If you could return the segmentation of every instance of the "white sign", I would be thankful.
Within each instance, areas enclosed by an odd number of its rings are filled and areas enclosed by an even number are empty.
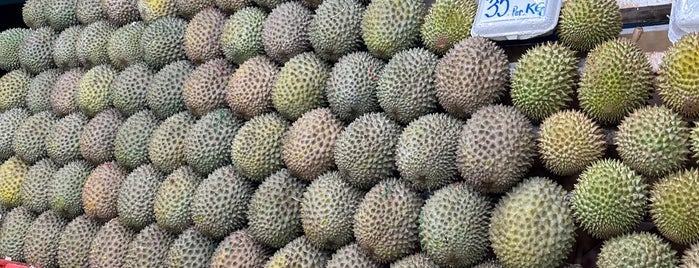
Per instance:
[[[562,0],[480,0],[478,10],[472,31],[472,35],[485,37],[498,40],[527,39],[552,32],[557,23],[562,3]]]

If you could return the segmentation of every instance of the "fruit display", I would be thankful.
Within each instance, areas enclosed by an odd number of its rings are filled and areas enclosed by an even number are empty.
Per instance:
[[[699,267],[699,125],[694,121],[699,115],[699,33],[688,33],[669,47],[661,64],[652,64],[639,41],[638,31],[630,38],[622,34],[622,8],[613,0],[566,0],[562,5],[559,20],[550,38],[526,43],[527,49],[516,52],[505,42],[471,34],[480,4],[472,0],[282,0],[26,0],[20,13],[24,26],[0,31],[0,257],[44,268],[166,267],[171,268],[440,268]]]

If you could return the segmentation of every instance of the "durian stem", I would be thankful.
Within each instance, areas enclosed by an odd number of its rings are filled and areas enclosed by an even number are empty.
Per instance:
[[[643,33],[643,28],[641,27],[636,27],[633,32],[631,39],[632,42],[637,43],[640,39]]]

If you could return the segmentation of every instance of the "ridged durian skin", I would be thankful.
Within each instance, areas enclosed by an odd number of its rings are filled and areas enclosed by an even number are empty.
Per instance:
[[[202,10],[215,5],[214,0],[175,0],[175,4],[177,8],[177,12],[179,16],[185,19],[190,20],[198,13]]]
[[[140,21],[134,22],[121,27],[112,33],[107,43],[107,53],[111,64],[118,68],[123,69],[132,64],[134,64],[143,60],[143,51],[140,43],[143,32],[147,25],[146,23]]]
[[[108,21],[102,20],[86,25],[80,35],[79,40],[76,46],[76,53],[79,61],[83,66],[88,67],[109,63],[109,56],[107,51],[108,43],[110,36],[117,28],[117,26]]]
[[[470,36],[472,24],[473,24],[478,6],[475,1],[461,0],[440,0],[434,2],[424,20],[424,24],[421,27],[421,35],[423,42],[427,48],[435,54],[442,55],[448,51],[453,45]]]
[[[110,161],[102,164],[96,167],[91,173],[86,180],[82,190],[82,200],[84,212],[94,219],[105,222],[110,220],[118,216],[117,207],[117,201],[120,189],[128,173],[125,167],[118,165],[115,161]]]
[[[55,123],[46,138],[45,143],[47,154],[51,159],[57,163],[62,165],[81,157],[79,141],[83,128],[88,122],[88,117],[79,112],[75,112],[60,119]]]
[[[697,74],[699,55],[696,48],[699,47],[699,33],[691,33],[685,35],[667,50],[663,59],[659,73],[657,85],[659,93],[665,104],[681,114],[693,117],[699,115],[699,77]]]
[[[373,259],[370,255],[355,242],[351,244],[345,246],[334,252],[327,264],[326,268],[377,268],[381,267],[379,263]]]
[[[293,123],[283,138],[283,143],[282,158],[288,169],[293,175],[304,181],[312,181],[317,177],[335,167],[334,154],[337,139],[343,129],[343,124],[337,117],[333,115],[329,108],[318,108],[310,111],[306,113]]]
[[[248,120],[256,116],[271,112],[273,108],[272,94],[280,69],[275,63],[265,56],[257,56],[247,60],[239,66],[231,76],[226,87],[226,102],[236,116],[243,118]]]
[[[595,47],[588,55],[577,92],[581,108],[594,119],[602,123],[616,124],[631,112],[645,104],[650,97],[653,86],[653,78],[650,65],[643,51],[638,45],[627,39],[620,38],[605,42]]]
[[[520,58],[512,74],[512,83],[510,93],[513,105],[534,121],[541,121],[552,114],[565,108],[571,102],[577,75],[578,59],[573,50],[559,43],[546,43],[531,48]]]
[[[82,160],[77,160],[66,164],[53,174],[52,181],[52,187],[50,187],[49,200],[49,204],[52,210],[64,218],[75,218],[83,213],[82,192],[84,184],[94,167],[86,161]]]
[[[131,65],[119,73],[110,86],[110,95],[109,97],[112,105],[124,115],[129,116],[147,108],[146,96],[153,73],[145,63],[137,63],[132,65]]]
[[[80,63],[77,56],[77,44],[80,40],[80,36],[84,28],[84,25],[74,25],[62,31],[58,36],[54,44],[52,52],[53,60],[57,67],[65,69],[80,67]],[[55,2],[62,1],[60,0],[52,0]]]
[[[88,259],[91,243],[91,242],[101,227],[99,223],[93,220],[88,216],[83,214],[67,224],[60,235],[58,246],[58,251],[57,260],[60,267],[77,267],[88,268]]]
[[[257,7],[245,7],[236,12],[228,18],[223,27],[220,40],[222,52],[226,59],[237,64],[242,64],[249,59],[264,54],[264,46],[262,42],[262,34],[265,20],[268,14],[264,9]]]
[[[121,187],[117,201],[117,209],[119,217],[124,225],[135,230],[139,230],[155,222],[155,218],[153,210],[153,203],[157,192],[162,182],[165,178],[165,175],[156,169],[153,165],[148,164],[139,167],[130,172],[127,176]]]
[[[23,23],[32,29],[35,29],[48,26],[48,24],[44,7],[44,0],[30,0],[25,2],[22,6],[21,12]]]
[[[49,101],[53,112],[60,116],[66,116],[69,114],[79,111],[79,106],[77,100],[77,93],[79,90],[78,86],[82,77],[85,73],[84,69],[77,67],[78,68],[73,68],[66,71],[59,77],[51,91]]]
[[[45,211],[50,209],[48,199],[49,194],[52,181],[52,175],[57,171],[60,166],[55,163],[48,158],[44,158],[33,165],[29,168],[25,178],[20,189],[20,194],[22,205],[31,211],[38,213],[42,213]]]
[[[282,64],[295,56],[311,49],[312,47],[309,40],[308,32],[308,28],[312,20],[313,12],[297,1],[291,1],[282,3],[275,7],[265,20],[262,33],[262,43],[266,54],[275,61]]]
[[[285,245],[303,234],[302,225],[300,219],[300,209],[302,196],[307,186],[300,180],[294,177],[286,169],[282,169],[271,175],[261,183],[250,201],[248,209],[248,231],[257,241],[267,246],[275,248],[281,248]]]
[[[282,115],[290,120],[296,120],[305,113],[311,110],[327,106],[327,101],[325,97],[324,90],[328,78],[329,78],[331,67],[314,52],[306,52],[293,57],[287,61],[278,73],[274,87],[272,91],[272,101],[275,109]]]
[[[50,1],[47,1],[45,11],[49,26],[53,28],[58,31],[61,31],[72,26],[78,25],[79,23],[76,12],[76,8],[77,0],[54,0]]]
[[[20,68],[19,53],[22,43],[25,37],[31,33],[31,29],[17,27],[19,28],[11,28],[0,32],[0,48],[3,48],[0,51],[0,69],[7,71],[9,71]]]
[[[345,122],[349,122],[366,113],[377,112],[381,110],[376,94],[379,78],[386,63],[370,54],[370,53],[362,51],[363,52],[353,52],[341,57],[332,69],[326,85],[325,92],[329,106],[338,117]]]
[[[483,195],[467,184],[455,183],[446,186],[436,191],[426,202],[421,211],[419,233],[422,250],[430,260],[443,267],[469,267],[478,263],[482,260],[487,252],[490,243],[488,239],[488,228],[490,214],[493,206],[487,196]],[[460,212],[452,215],[453,211]]]
[[[211,268],[244,267],[263,267],[270,256],[270,251],[253,238],[245,228],[232,233],[223,239],[218,245],[211,258]]]
[[[424,17],[427,13],[425,2],[417,0],[400,1],[386,0],[372,1],[367,7],[360,25],[361,29],[361,35],[366,45],[369,52],[376,57],[386,60],[391,58],[400,51],[408,49],[416,46],[420,40],[420,29],[424,21]]]
[[[434,190],[446,185],[459,178],[456,162],[456,154],[459,141],[459,135],[462,129],[463,122],[457,118],[445,113],[433,113],[421,117],[411,122],[403,131],[400,136],[396,147],[395,160],[397,168],[402,178],[412,183],[415,188],[421,190]]]
[[[90,267],[121,267],[124,263],[129,244],[136,235],[136,232],[124,226],[118,218],[114,218],[105,224],[94,237],[93,243],[91,243],[88,260]]]
[[[32,223],[28,230],[25,239],[23,250],[23,255],[27,263],[48,268],[58,268],[57,260],[58,250],[58,244],[61,232],[69,222],[52,211],[46,211],[37,217]]]
[[[538,141],[538,147],[541,159],[544,165],[547,169],[555,174],[563,176],[571,175],[582,171],[588,165],[604,156],[606,147],[605,135],[599,125],[582,112],[574,110],[564,110],[556,113],[545,119],[540,126]]]
[[[158,69],[172,62],[186,59],[184,47],[184,37],[187,25],[187,21],[177,17],[164,17],[150,22],[143,32],[141,39],[141,46],[144,54],[143,58],[146,63],[154,69]]]
[[[22,200],[20,195],[21,187],[30,169],[30,165],[17,156],[13,156],[5,161],[0,166],[0,205],[9,208],[13,208],[21,205]]]
[[[164,120],[152,134],[148,149],[150,159],[152,163],[158,170],[169,173],[186,163],[184,152],[186,135],[188,130],[195,122],[195,118],[187,112],[180,112]]]
[[[650,196],[650,214],[655,225],[663,236],[676,243],[680,244],[689,245],[699,241],[699,220],[693,212],[695,208],[699,205],[699,197],[695,194],[699,189],[699,170],[693,168],[678,172],[668,176],[653,184]]]
[[[434,54],[423,48],[413,48],[396,53],[394,57],[387,63],[380,74],[376,93],[377,99],[381,107],[388,116],[402,124],[407,124],[421,116],[436,112],[438,105],[438,100],[435,91],[435,67],[438,62],[438,57]]]
[[[107,16],[105,11],[101,5],[101,0],[77,0],[75,8],[76,16],[79,22],[86,25],[98,21],[103,20],[107,20]]]
[[[173,17],[177,15],[177,8],[174,0],[137,0],[137,7],[139,11],[141,19],[145,22],[151,22],[164,17]]]
[[[137,7],[137,1],[131,0],[101,0],[101,5],[106,14],[108,19],[112,22],[117,25],[125,25],[132,22],[140,20],[139,13]]]
[[[114,144],[114,158],[119,164],[129,168],[135,168],[141,165],[149,163],[148,147],[153,133],[157,128],[159,122],[150,110],[142,110],[127,119],[119,129],[115,137]]]
[[[182,232],[192,225],[193,221],[191,217],[191,204],[198,185],[202,179],[193,169],[188,166],[183,166],[170,173],[161,184],[156,194],[153,204],[153,209],[156,221],[161,226],[173,233],[178,233]]]
[[[216,247],[216,240],[209,238],[202,234],[192,227],[181,233],[173,243],[168,251],[168,255],[164,263],[164,267],[181,268],[205,268],[209,267],[210,258],[212,255]]]
[[[162,267],[164,264],[164,260],[170,247],[176,238],[176,236],[170,233],[165,229],[161,227],[158,224],[154,223],[147,226],[139,232],[129,244],[123,267]]]
[[[0,113],[0,161],[6,160],[14,155],[14,151],[12,146],[14,135],[17,130],[22,124],[25,121],[29,118],[31,114],[28,110],[21,108],[13,108]]]
[[[185,82],[188,76],[195,68],[188,60],[180,60],[167,65],[154,74],[148,89],[146,97],[147,105],[157,117],[163,120],[175,114],[185,110],[186,108],[182,94]]]
[[[357,208],[354,218],[354,233],[357,243],[375,260],[381,263],[388,263],[409,255],[419,248],[419,231],[418,227],[420,210],[424,202],[420,194],[410,188],[409,184],[401,179],[390,178],[380,182],[369,190]]]
[[[426,254],[422,253],[416,253],[411,255],[410,255],[403,258],[394,262],[390,266],[390,268],[439,268],[432,259],[427,256]]]
[[[52,48],[58,35],[55,30],[47,26],[36,29],[36,30],[26,36],[22,42],[18,55],[21,67],[34,75],[54,67],[55,66],[52,55]]]
[[[361,22],[365,9],[366,9],[359,0],[330,0],[322,2],[315,11],[315,14],[309,26],[309,39],[312,46],[316,52],[324,59],[331,61],[336,61],[342,56],[360,49],[363,43],[361,37]]]
[[[587,232],[597,238],[608,238],[632,231],[641,221],[645,213],[649,186],[641,176],[619,160],[607,159],[593,162],[579,177],[574,189],[571,205],[576,219]]]
[[[309,185],[306,190],[301,201],[300,217],[305,235],[312,245],[322,249],[335,250],[353,241],[353,216],[355,211],[363,196],[363,192],[353,187],[340,177],[339,172],[329,172],[320,176]]]
[[[629,266],[634,267],[646,267],[669,268],[676,267],[679,263],[676,252],[670,245],[657,235],[645,232],[634,233],[612,238],[604,242],[603,244],[596,263],[597,267],[602,268],[625,267]]]
[[[44,111],[30,116],[15,132],[12,147],[16,155],[28,163],[32,164],[37,161],[47,156],[47,152],[45,144],[45,140],[51,130],[53,125],[58,119],[56,115],[50,111]]]
[[[536,152],[536,144],[534,127],[524,114],[514,107],[499,105],[489,105],[481,108],[472,114],[471,118],[466,122],[461,130],[456,153],[456,165],[459,172],[467,184],[482,192],[491,193],[501,193],[506,191],[522,179],[532,166]]]
[[[219,108],[225,108],[226,104],[225,98],[227,92],[226,87],[230,76],[234,71],[233,65],[222,58],[217,58],[206,62],[200,65],[195,69],[191,73],[185,81],[182,93],[185,106],[195,117],[201,117]]]
[[[314,246],[306,236],[302,236],[295,239],[276,252],[263,267],[268,268],[300,267],[325,267],[326,262],[330,259],[330,252],[322,250]]]
[[[80,152],[84,159],[93,163],[98,164],[113,160],[114,158],[114,142],[120,126],[122,125],[125,118],[114,109],[112,108],[98,114],[89,121],[84,127],[80,137]]]
[[[562,187],[549,179],[544,177],[534,177],[526,179],[511,190],[496,205],[490,220],[489,235],[492,247],[500,262],[509,267],[556,267],[561,264],[572,249],[575,242],[575,226],[571,208],[565,198],[566,192]],[[521,243],[525,243],[530,246],[522,247]]]
[[[591,0],[573,0],[564,2],[562,7],[559,21],[557,28],[559,37],[563,44],[577,50],[586,51],[593,49],[597,45],[618,36],[622,29],[622,16],[617,1],[611,0],[603,0],[599,1]]]
[[[20,206],[13,209],[4,216],[4,220],[2,225],[0,228],[0,255],[4,256],[4,258],[9,258],[14,261],[23,261],[24,259],[23,250],[25,239],[33,221],[36,219],[36,215],[25,208]]]
[[[186,29],[184,42],[185,52],[188,58],[196,64],[202,63],[213,59],[222,57],[220,39],[222,28],[226,19],[226,15],[217,8],[211,7],[203,10],[196,14],[189,22]]]
[[[469,37],[454,45],[439,61],[435,69],[435,82],[436,96],[440,104],[446,111],[459,117],[466,118],[480,107],[493,103],[499,99],[505,92],[509,74],[508,62],[504,50],[491,41],[482,37]]]
[[[111,106],[110,94],[111,90],[111,85],[119,73],[115,68],[108,64],[104,64],[93,67],[82,76],[78,85],[77,93],[75,97],[79,108],[85,115],[92,117]]]
[[[49,99],[51,91],[55,83],[62,73],[59,69],[49,69],[42,72],[33,78],[29,86],[25,100],[27,107],[32,113],[37,113],[51,110]]]
[[[247,216],[248,204],[253,195],[256,188],[254,184],[239,174],[231,165],[216,169],[205,179],[200,183],[194,195],[191,207],[192,218],[196,229],[206,236],[216,239],[220,239],[234,231],[245,227],[247,222]]]
[[[396,170],[396,166],[394,158],[397,145],[403,128],[384,113],[369,113],[361,116],[348,125],[340,134],[336,143],[334,155],[335,162],[342,178],[346,180],[353,186],[362,189],[369,189],[382,180],[392,177]]]
[[[236,12],[250,5],[251,5],[252,1],[250,0],[214,0],[216,7],[217,7],[226,13],[229,14]]]
[[[697,243],[686,249],[683,254],[681,261],[680,268],[690,268],[699,266],[699,243]]]
[[[655,178],[662,177],[680,169],[689,160],[690,130],[688,124],[680,115],[664,106],[646,106],[635,110],[622,121],[618,128],[616,139],[617,151],[623,162],[644,176]]]
[[[23,69],[18,69],[13,71],[12,71],[5,74],[0,77],[0,111],[3,112],[15,108],[21,108],[25,107],[25,98],[28,91],[30,83],[31,83],[32,75]]]
[[[244,121],[236,117],[227,109],[218,109],[212,111],[205,115],[190,128],[186,135],[184,153],[187,163],[198,172],[201,174],[208,174],[216,169],[224,166],[230,164],[230,154],[231,142]]]
[[[276,113],[268,113],[253,118],[246,122],[238,131],[233,139],[231,146],[231,161],[236,170],[246,177],[254,181],[262,181],[273,173],[284,167],[284,162],[282,158],[283,138],[290,125],[288,121]]]

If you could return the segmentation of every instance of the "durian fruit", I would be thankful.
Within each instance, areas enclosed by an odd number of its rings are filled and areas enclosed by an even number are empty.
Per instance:
[[[50,208],[60,216],[71,219],[83,214],[82,192],[84,184],[94,168],[91,164],[83,160],[77,160],[66,164],[54,173],[52,177],[52,186],[48,195]]]
[[[291,1],[289,0],[253,0],[253,3],[263,8],[270,10],[274,9],[274,8],[283,3],[286,2]]]
[[[306,236],[302,236],[295,239],[276,252],[263,267],[268,268],[302,267],[324,267],[330,258],[330,254],[328,251],[322,250],[313,245]]]
[[[205,175],[210,173],[216,169],[224,166],[230,164],[230,153],[231,143],[237,131],[243,125],[243,120],[236,117],[227,109],[218,109],[210,112],[197,121],[189,130],[186,135],[185,141],[184,154],[187,163],[198,172]]]
[[[226,21],[221,32],[220,44],[222,52],[226,59],[237,64],[241,64],[254,57],[264,55],[264,46],[262,40],[262,34],[265,20],[268,14],[263,8],[250,6],[242,8],[229,17]]]
[[[546,169],[560,176],[566,176],[581,172],[585,167],[604,156],[606,147],[605,135],[599,125],[582,112],[574,110],[563,110],[555,113],[544,120],[540,126],[540,130],[538,134],[538,148],[541,159]]]
[[[62,73],[59,69],[49,69],[40,73],[32,79],[25,97],[25,103],[30,112],[35,114],[40,112],[52,110],[49,101],[51,91],[55,83]]]
[[[578,59],[573,50],[559,43],[544,43],[527,50],[518,61],[511,76],[512,81],[510,95],[513,105],[528,117],[539,122],[558,111],[567,107],[571,101],[578,72]]]
[[[325,88],[325,94],[330,107],[334,113],[342,120],[346,122],[350,122],[366,113],[379,112],[381,109],[376,94],[379,78],[386,63],[381,60],[364,51],[348,53],[337,60],[339,61],[333,66]]]
[[[207,237],[199,232],[194,228],[189,228],[180,234],[172,244],[168,252],[167,258],[165,260],[164,267],[179,268],[209,268],[210,259],[216,247],[216,240]]]
[[[222,57],[220,38],[223,26],[226,20],[226,15],[221,11],[213,6],[199,11],[189,22],[186,29],[184,42],[185,52],[189,60],[196,64],[199,64],[213,59]]]
[[[25,102],[25,98],[28,91],[30,83],[31,83],[32,75],[23,69],[16,69],[18,70],[11,71],[5,74],[0,77],[0,113],[15,108],[23,108],[26,106]]]
[[[77,67],[78,68],[73,68],[66,71],[59,77],[51,91],[49,98],[49,102],[53,112],[60,116],[66,116],[69,114],[79,111],[79,108],[77,100],[77,93],[79,89],[78,85],[82,77],[85,73],[84,69]]]
[[[262,42],[266,55],[278,63],[283,64],[295,56],[311,49],[312,47],[309,38],[308,29],[312,20],[313,12],[303,5],[298,1],[291,1],[278,4],[267,17],[263,25],[262,38]]]
[[[578,181],[575,185],[571,204],[575,218],[588,233],[598,238],[608,238],[632,231],[641,221],[645,213],[649,187],[645,180],[621,161],[612,159],[605,159],[593,163],[579,176]]]
[[[17,27],[4,30],[0,33],[0,55],[0,69],[8,72],[17,69],[21,67],[20,63],[19,54],[20,49],[23,41],[32,31],[31,29]]]
[[[232,112],[237,116],[247,120],[266,113],[272,112],[274,105],[272,99],[272,95],[280,69],[275,63],[265,56],[255,56],[242,63],[229,78],[226,88],[226,101]]]
[[[229,78],[234,71],[233,66],[223,58],[217,58],[206,62],[200,65],[190,73],[184,84],[182,93],[185,106],[194,116],[201,117],[210,112],[219,108],[225,108],[226,104],[225,98],[226,96],[226,88]]]
[[[118,216],[117,207],[117,201],[120,189],[128,173],[127,169],[112,161],[101,164],[94,169],[85,181],[82,191],[82,201],[85,214],[97,220],[105,222],[110,220]]]
[[[267,113],[253,118],[246,122],[237,132],[231,144],[231,161],[236,170],[249,179],[260,182],[275,172],[284,167],[284,162],[282,157],[283,143],[283,138],[290,125],[289,122],[277,113]]]
[[[107,20],[106,11],[102,7],[101,0],[77,0],[75,8],[76,16],[79,22],[86,25],[98,21],[103,20]]]
[[[112,22],[117,25],[125,25],[140,19],[139,12],[137,8],[137,2],[132,0],[101,0],[101,5],[106,14],[108,19]]]
[[[301,180],[310,181],[335,167],[334,154],[337,139],[344,127],[341,121],[334,116],[329,108],[318,108],[307,112],[292,124],[284,136],[283,140],[282,157],[290,173]]]
[[[119,28],[111,35],[107,43],[107,53],[111,64],[120,69],[124,69],[130,65],[143,61],[143,51],[141,47],[141,38],[144,30],[147,26],[147,24],[138,20],[137,22],[130,23]]]
[[[101,227],[100,229],[94,237],[93,243],[91,243],[89,254],[88,261],[90,267],[120,267],[124,264],[126,255],[128,250],[128,246],[136,235],[136,232],[123,225],[119,219],[120,218],[114,218]]]
[[[620,38],[613,40],[607,41],[595,47],[587,56],[585,66],[581,76],[578,91],[578,97],[581,109],[596,120],[604,124],[616,124],[632,111],[644,105],[649,98],[653,87],[653,79],[651,67],[643,51],[638,45],[627,39]]]
[[[170,233],[165,229],[155,223],[154,223],[147,226],[140,231],[129,244],[123,267],[129,268],[140,267],[162,267],[167,256],[168,250],[176,238],[176,236]]]
[[[115,80],[119,73],[115,68],[108,64],[102,64],[92,68],[85,73],[80,79],[75,97],[79,109],[87,116],[92,117],[108,108],[112,105],[110,98],[111,84]]]
[[[146,109],[147,105],[146,98],[149,86],[153,73],[145,63],[140,62],[131,65],[119,73],[110,86],[110,101],[115,108],[120,111],[123,115],[128,116],[132,115],[139,111]]]
[[[23,250],[25,239],[33,221],[38,217],[34,213],[21,206],[13,209],[4,216],[4,220],[2,225],[0,228],[0,254],[5,258],[10,258],[11,260],[20,262],[24,260]]]
[[[282,169],[271,175],[261,183],[251,199],[248,206],[248,231],[257,241],[266,246],[274,248],[281,248],[285,245],[303,234],[302,224],[300,218],[301,199],[303,194],[306,189],[306,185],[300,180],[294,177],[286,169]]]
[[[177,8],[177,14],[181,17],[185,19],[190,20],[199,12],[207,8],[215,5],[215,0],[175,0],[175,4]]]
[[[76,8],[77,0],[53,0],[51,1],[46,1],[44,11],[46,15],[47,21],[49,26],[58,31],[62,31],[65,29],[79,24],[76,12]]]
[[[356,243],[352,243],[341,248],[336,251],[327,262],[327,268],[381,268],[380,264],[376,261],[363,249]]]
[[[409,184],[401,179],[392,178],[381,181],[366,194],[357,208],[354,218],[354,235],[359,246],[364,250],[376,261],[383,263],[388,263],[409,255],[419,248],[419,240],[418,227],[420,210],[423,204],[423,199],[419,193],[411,189]]]
[[[650,196],[650,214],[654,222],[660,233],[671,241],[680,244],[689,245],[699,241],[699,220],[693,212],[695,207],[699,205],[699,198],[694,193],[699,190],[699,170],[692,168],[693,169],[684,170],[670,175],[653,184]]]
[[[306,52],[295,56],[286,62],[277,75],[276,81],[271,93],[272,102],[276,110],[286,118],[293,121],[297,119],[307,112],[311,110],[327,106],[327,101],[325,97],[324,90],[327,80],[330,76],[331,66],[324,61],[314,52]]]
[[[33,29],[35,29],[47,26],[48,24],[44,7],[44,0],[30,0],[25,2],[22,6],[22,11],[21,13],[24,24]]]
[[[119,128],[123,123],[125,118],[114,109],[110,108],[96,115],[84,126],[79,140],[80,152],[84,159],[95,164],[103,163],[114,159],[114,144]]]
[[[503,268],[503,266],[501,266],[497,260],[489,260],[484,262],[483,262],[480,264],[473,267],[474,268]]]
[[[645,232],[634,233],[612,238],[605,241],[598,256],[596,263],[597,267],[601,268],[624,267],[646,267],[669,268],[676,267],[679,263],[675,250],[671,248],[670,244],[666,242],[656,235]]]
[[[681,261],[680,268],[688,268],[699,267],[699,243],[696,243],[689,248],[684,251]]]
[[[514,107],[502,105],[487,105],[474,112],[461,129],[456,152],[456,167],[467,184],[479,191],[487,193],[503,193],[513,186],[522,179],[532,166],[536,152],[536,139],[533,126],[524,114]]]
[[[205,179],[201,182],[196,190],[191,206],[191,213],[194,225],[198,231],[207,236],[216,239],[220,239],[234,231],[246,227],[247,219],[248,204],[253,195],[256,188],[252,182],[246,179],[230,165],[216,169]]]
[[[646,106],[637,109],[623,119],[618,128],[616,139],[617,151],[623,162],[642,175],[652,178],[662,177],[679,170],[689,159],[690,131],[688,124],[679,114],[664,106]]]
[[[390,264],[390,268],[439,268],[439,266],[433,262],[433,260],[429,258],[426,254],[422,253],[416,253],[405,257]]]
[[[42,213],[50,209],[48,197],[52,183],[52,175],[61,167],[48,158],[44,158],[33,165],[29,168],[23,181],[19,193],[22,205],[31,211],[37,213]]]
[[[118,215],[123,224],[132,229],[139,230],[155,222],[155,218],[153,210],[153,205],[156,194],[162,182],[165,178],[165,175],[159,171],[151,164],[147,164],[136,168],[128,174],[123,183],[117,198],[117,209]]]
[[[394,158],[402,130],[401,126],[390,118],[384,113],[369,113],[361,116],[348,125],[340,134],[337,140],[335,148],[334,159],[341,177],[354,187],[368,190],[380,181],[392,177],[397,169]]]
[[[508,80],[509,72],[508,62],[504,50],[491,41],[482,37],[469,37],[454,45],[439,61],[435,68],[435,82],[436,97],[443,108],[448,112],[458,117],[467,118],[480,107],[496,102],[506,91],[506,84]]]
[[[47,268],[58,268],[58,263],[57,259],[58,251],[58,246],[60,235],[64,228],[69,222],[52,211],[46,211],[37,217],[32,223],[27,231],[27,234],[24,240],[23,254],[25,261],[29,264]]]
[[[399,138],[395,154],[395,163],[402,178],[410,182],[415,189],[422,190],[435,190],[454,181],[459,178],[456,162],[457,149],[459,141],[459,134],[462,129],[463,122],[457,118],[445,113],[433,113],[421,117],[413,121],[404,129]]]
[[[140,16],[143,21],[148,23],[164,17],[175,17],[177,14],[177,7],[174,0],[137,0],[137,6]]]
[[[80,36],[84,28],[84,25],[74,25],[62,31],[58,36],[55,41],[52,52],[53,60],[57,67],[65,69],[80,67],[80,63],[77,56],[77,44],[80,40]],[[52,0],[55,3],[63,0]]]
[[[143,110],[128,118],[120,127],[116,135],[114,142],[114,159],[121,165],[132,169],[144,164],[150,163],[148,152],[148,148],[153,132],[157,129],[159,122],[150,110]]]
[[[428,13],[424,19],[424,23],[421,28],[421,35],[423,42],[427,48],[435,54],[442,55],[454,46],[458,42],[470,36],[472,25],[474,21],[478,7],[477,2],[466,0],[440,0],[434,2],[430,8]]]
[[[0,166],[0,203],[3,207],[12,208],[20,206],[22,202],[21,194],[21,187],[30,169],[30,165],[17,156],[13,156],[5,161]]]
[[[185,141],[187,132],[191,126],[195,124],[195,118],[189,113],[185,111],[171,116],[164,120],[152,134],[148,149],[149,157],[153,165],[159,170],[165,173],[169,173],[181,166],[187,164],[184,153]]]
[[[67,267],[88,268],[88,258],[92,241],[100,229],[100,224],[84,214],[69,222],[60,234],[58,245],[58,252],[57,259],[59,267]]]
[[[14,150],[12,146],[14,135],[18,128],[30,117],[31,113],[25,109],[21,108],[14,108],[0,113],[0,162],[8,159],[14,155]]]
[[[250,5],[252,1],[250,0],[214,0],[216,7],[217,7],[226,13],[230,14],[238,11]]]
[[[323,2],[317,8],[308,29],[309,40],[316,53],[324,59],[331,61],[336,61],[342,56],[359,50],[363,43],[361,37],[361,21],[366,8],[359,0],[328,0]]]
[[[361,35],[366,45],[369,52],[376,57],[386,60],[390,59],[399,52],[417,46],[420,39],[420,31],[427,13],[427,9],[424,1],[416,0],[400,1],[384,0],[370,2],[367,7],[361,22]]]
[[[45,144],[47,154],[52,160],[58,164],[63,165],[71,161],[77,160],[81,157],[79,140],[84,127],[89,121],[88,117],[80,112],[75,112],[60,119],[55,123],[47,136],[46,135]]]
[[[186,59],[184,47],[184,37],[187,25],[187,21],[181,18],[175,17],[164,17],[151,21],[144,30],[141,39],[141,47],[144,53],[143,60],[150,66],[155,69],[159,69],[173,62]]]
[[[83,66],[88,67],[98,66],[99,65],[109,63],[109,56],[107,50],[109,38],[118,27],[114,24],[105,20],[100,20],[87,25],[84,28],[81,32],[78,42],[76,44],[76,53],[79,61]]]
[[[616,0],[573,0],[564,2],[561,9],[559,21],[557,27],[559,38],[563,44],[579,51],[587,51],[592,49],[597,45],[606,41],[617,37],[620,33],[622,29],[622,16]]]
[[[186,108],[182,94],[187,77],[196,68],[187,60],[181,60],[169,64],[162,68],[156,73],[153,76],[145,98],[148,106],[151,110],[158,118],[163,120],[179,112],[186,110]]]
[[[309,185],[306,190],[301,201],[300,217],[305,236],[312,245],[321,249],[335,250],[353,241],[353,215],[364,194],[362,191],[352,187],[349,183],[342,179],[339,173],[335,171],[326,173],[320,176]]]
[[[41,159],[47,156],[47,152],[45,144],[45,140],[51,130],[53,125],[58,119],[56,115],[50,111],[45,111],[33,115],[28,118],[16,129],[13,140],[12,147],[16,155],[28,163],[32,164]]]
[[[172,233],[180,233],[184,231],[193,224],[191,209],[191,204],[198,185],[202,179],[193,169],[188,166],[183,166],[170,173],[161,184],[153,201],[153,209],[156,220],[158,224]]]
[[[698,49],[699,45],[699,33],[691,33],[685,35],[678,41],[669,48],[664,57],[660,68],[657,83],[659,93],[666,106],[683,115],[694,117],[699,115],[699,83],[699,77],[696,72],[699,55]]]
[[[575,226],[571,208],[566,200],[566,191],[559,185],[545,177],[533,177],[524,180],[507,193],[497,204],[490,219],[489,236],[494,251],[500,263],[508,267],[558,267],[572,249],[575,242]],[[520,246],[524,244],[528,245],[526,247]]]
[[[438,101],[435,89],[435,67],[438,61],[438,57],[434,54],[423,48],[413,48],[396,53],[385,66],[381,72],[376,90],[376,95],[380,106],[388,116],[402,124],[406,125],[419,117],[435,112],[438,107]]]
[[[419,233],[422,251],[433,262],[444,267],[469,267],[478,263],[482,260],[487,252],[489,244],[488,235],[488,228],[490,214],[493,206],[487,196],[477,192],[474,188],[463,183],[454,183],[437,190],[426,202],[421,211],[420,218]],[[454,211],[460,212],[453,215]]]
[[[218,245],[211,258],[211,268],[244,267],[263,267],[270,256],[270,251],[254,239],[246,229],[242,229],[232,233],[224,238]]]
[[[33,31],[24,38],[20,47],[18,55],[21,67],[31,73],[36,74],[55,67],[52,55],[52,48],[58,35],[53,29],[47,26],[44,26]]]

